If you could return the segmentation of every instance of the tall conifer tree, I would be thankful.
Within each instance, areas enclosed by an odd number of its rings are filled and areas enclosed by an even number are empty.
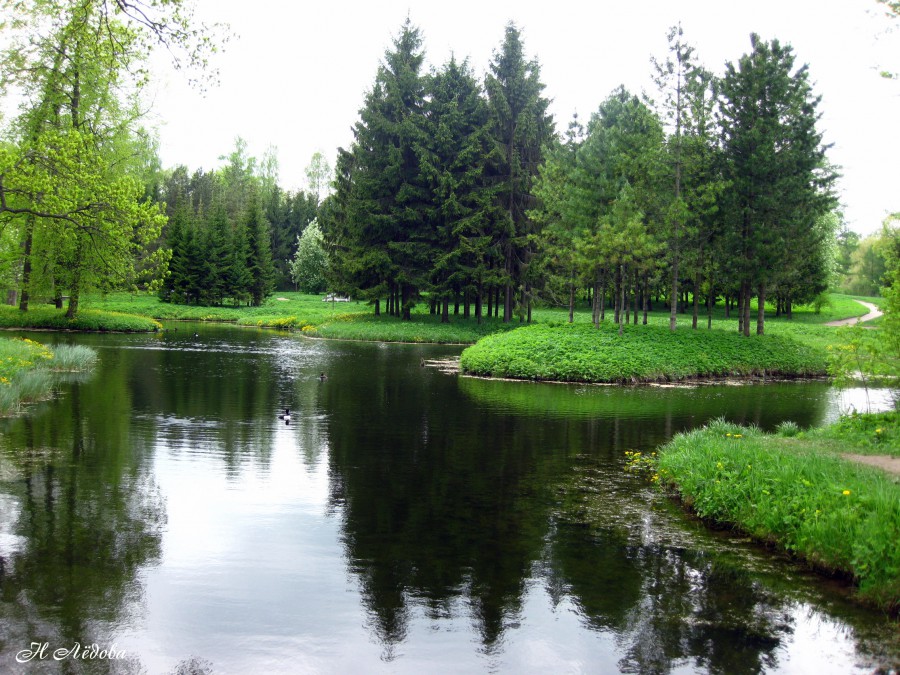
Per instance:
[[[536,60],[526,61],[520,30],[510,22],[506,27],[504,39],[499,51],[495,52],[485,83],[492,120],[493,152],[492,176],[497,190],[495,221],[495,236],[499,244],[501,259],[498,263],[505,276],[504,322],[510,321],[513,313],[513,295],[526,277],[526,269],[534,252],[534,225],[527,213],[535,204],[531,193],[532,185],[543,160],[543,148],[553,138],[554,128],[552,117],[548,112],[549,100],[543,96],[544,86],[540,78],[540,66]]]
[[[758,297],[757,334],[764,333],[764,315],[767,293],[777,281],[780,268],[786,261],[788,251],[799,242],[807,241],[819,218],[829,211],[835,203],[831,188],[836,175],[828,168],[821,134],[817,129],[819,97],[812,95],[807,66],[795,70],[792,48],[775,40],[767,42],[752,34],[752,51],[734,64],[728,62],[722,82],[722,137],[730,184],[728,210],[732,248],[737,257],[736,270],[740,286],[741,327],[745,336],[750,334],[750,295],[755,291]]]

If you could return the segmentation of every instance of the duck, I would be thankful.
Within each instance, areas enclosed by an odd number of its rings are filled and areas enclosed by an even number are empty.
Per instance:
[[[324,381],[328,379],[326,374],[323,372],[322,371],[318,377],[318,378],[320,381]]]
[[[290,421],[291,417],[291,416],[290,412],[288,408],[286,408],[284,414],[278,415],[278,419],[286,421]]]

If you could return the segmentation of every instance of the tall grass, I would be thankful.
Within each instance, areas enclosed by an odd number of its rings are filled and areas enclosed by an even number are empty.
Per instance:
[[[900,483],[885,472],[849,462],[834,454],[821,451],[814,443],[766,434],[753,427],[742,427],[718,420],[702,429],[679,435],[658,451],[658,480],[676,491],[699,516],[732,526],[801,557],[820,570],[850,576],[858,585],[859,598],[895,612],[900,608],[900,498]]]
[[[92,369],[96,364],[98,356],[96,351],[88,347],[81,345],[58,345],[53,348],[53,357],[51,369],[55,371],[83,371]]]
[[[0,414],[9,414],[19,412],[23,404],[44,399],[50,396],[58,376],[54,376],[55,372],[71,372],[91,370],[96,365],[97,355],[94,350],[83,346],[59,345],[52,350],[34,340],[0,338]]]

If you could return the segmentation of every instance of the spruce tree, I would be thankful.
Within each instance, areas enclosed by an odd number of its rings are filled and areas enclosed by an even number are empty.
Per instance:
[[[466,61],[459,63],[452,57],[441,71],[433,74],[428,80],[428,94],[424,121],[428,142],[421,152],[422,171],[427,182],[428,198],[424,217],[432,224],[434,253],[430,273],[433,290],[440,302],[442,322],[449,321],[448,305],[451,298],[461,293],[474,297],[476,320],[481,321],[482,300],[488,276],[488,260],[490,253],[489,213],[491,209],[492,193],[484,180],[489,148],[489,121],[486,106],[478,84]]]
[[[427,193],[420,165],[420,148],[424,145],[423,126],[424,83],[420,71],[423,63],[422,42],[419,30],[407,19],[379,69],[372,89],[366,96],[359,120],[354,127],[354,142],[349,150],[340,150],[336,171],[336,217],[328,231],[335,237],[335,251],[342,250],[344,259],[341,274],[366,296],[375,300],[387,292],[394,300],[392,306],[408,320],[417,290],[427,283],[434,235],[425,216]]]
[[[764,315],[767,292],[775,286],[781,269],[790,262],[789,253],[794,246],[803,246],[819,218],[829,211],[835,203],[831,188],[836,175],[827,165],[822,136],[816,127],[820,98],[813,95],[806,65],[795,70],[792,48],[777,41],[766,42],[753,35],[751,53],[743,56],[736,64],[728,63],[722,82],[722,139],[727,166],[727,177],[731,182],[728,209],[731,245],[736,257],[735,272],[740,285],[741,327],[744,335],[749,335],[751,293],[756,291],[758,304],[757,333],[764,333]]]
[[[514,291],[522,289],[527,304],[528,289],[523,286],[527,267],[534,254],[535,226],[527,214],[536,204],[530,192],[543,158],[543,148],[554,136],[553,118],[548,112],[549,100],[543,96],[544,85],[540,78],[540,66],[536,60],[526,61],[520,31],[512,22],[506,26],[504,40],[491,62],[485,83],[491,116],[493,141],[491,174],[496,190],[493,234],[498,244],[500,257],[498,265],[503,272],[505,290],[503,321],[510,322],[513,313]]]
[[[275,271],[271,253],[271,237],[269,225],[266,219],[259,202],[259,197],[255,190],[251,190],[247,200],[245,216],[242,223],[247,237],[247,252],[246,265],[249,276],[248,289],[252,306],[261,306],[263,302],[274,290]]]

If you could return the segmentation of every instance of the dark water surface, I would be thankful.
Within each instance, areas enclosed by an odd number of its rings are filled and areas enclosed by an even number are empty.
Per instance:
[[[853,673],[897,664],[897,625],[847,602],[844,589],[728,533],[711,532],[623,467],[625,449],[648,451],[674,434],[720,416],[769,428],[788,418],[805,427],[829,419],[852,402],[822,383],[676,388],[623,388],[485,381],[446,374],[420,362],[458,355],[460,348],[313,341],[262,330],[180,324],[177,331],[156,336],[41,336],[42,341],[69,340],[97,347],[101,360],[95,375],[63,384],[60,397],[0,424],[0,673],[210,672],[221,673],[683,673]],[[92,644],[115,651],[106,657],[51,653]],[[285,406],[292,409],[289,425],[276,417]]]

